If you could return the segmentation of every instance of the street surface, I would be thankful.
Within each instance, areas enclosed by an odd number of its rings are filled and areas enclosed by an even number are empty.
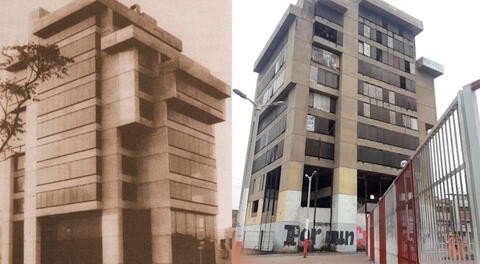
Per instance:
[[[255,255],[243,256],[241,264],[298,264],[296,263],[303,264],[353,264],[368,264],[370,263],[367,256],[364,252],[359,253],[350,254],[328,253],[315,253],[309,256],[304,260],[303,255],[299,254],[282,254],[260,255]]]

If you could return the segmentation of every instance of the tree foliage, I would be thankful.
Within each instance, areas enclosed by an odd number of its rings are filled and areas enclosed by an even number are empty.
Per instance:
[[[61,55],[60,51],[57,45],[42,45],[31,43],[24,45],[17,45],[4,47],[0,49],[0,67],[3,76],[0,80],[0,154],[11,148],[9,143],[12,139],[17,138],[24,132],[25,120],[23,120],[22,113],[25,109],[28,102],[36,99],[37,90],[38,86],[52,78],[62,78],[67,75],[68,65],[73,62],[73,59]],[[13,65],[20,65],[25,74],[25,78],[19,79],[10,77],[6,70]]]

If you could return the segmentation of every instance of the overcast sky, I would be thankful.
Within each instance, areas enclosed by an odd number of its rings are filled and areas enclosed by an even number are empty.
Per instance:
[[[417,58],[424,56],[444,65],[445,69],[445,74],[435,80],[435,86],[437,106],[437,117],[441,116],[462,86],[480,78],[480,36],[479,32],[480,22],[478,11],[480,10],[480,1],[474,0],[440,1],[436,0],[386,0],[391,4],[424,22],[424,31],[416,37]],[[295,4],[297,0],[233,0],[233,87],[241,90],[253,99],[257,74],[253,72],[253,64],[283,14],[290,3]],[[235,96],[233,100],[233,171],[232,204],[234,209],[238,208],[250,125],[252,107],[250,103]]]

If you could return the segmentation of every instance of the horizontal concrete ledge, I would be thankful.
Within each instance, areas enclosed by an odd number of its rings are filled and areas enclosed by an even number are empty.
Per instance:
[[[46,14],[32,22],[32,33],[40,37],[47,38],[53,35],[61,30],[70,26],[78,22],[87,17],[95,15],[107,8],[111,9],[128,20],[133,24],[147,31],[157,38],[163,41],[173,48],[179,51],[182,51],[182,44],[181,40],[157,26],[155,21],[147,15],[140,14],[115,0],[77,0],[51,13]]]
[[[69,204],[60,206],[44,208],[36,210],[36,217],[51,215],[65,214],[69,213],[96,210],[102,209],[102,202],[98,201],[90,201],[88,202],[84,202],[73,204]]]
[[[207,93],[215,97],[220,99],[224,99],[230,97],[231,93],[230,87],[225,83],[211,74],[209,70],[192,60],[185,56],[181,54],[175,59],[167,62],[161,65],[160,73],[178,72],[182,72],[186,74],[186,77],[191,77],[197,80],[206,85],[207,85],[207,89],[202,89]]]
[[[444,74],[444,66],[434,61],[424,57],[422,57],[416,61],[416,66],[418,69],[431,75],[435,78],[440,76]]]
[[[255,72],[259,73],[268,61],[269,57],[270,57],[277,47],[279,41],[281,41],[283,35],[287,33],[291,25],[297,16],[297,14],[301,13],[296,6],[290,5],[282,17],[279,24],[278,24],[273,33],[269,39],[255,62],[254,67]]]

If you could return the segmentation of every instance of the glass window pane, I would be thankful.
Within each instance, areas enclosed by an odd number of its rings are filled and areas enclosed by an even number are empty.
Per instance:
[[[315,127],[315,117],[311,115],[307,115],[306,130],[309,131],[313,132]]]
[[[364,103],[364,111],[363,109],[364,113],[364,116],[369,117],[370,117],[370,105],[366,103]]]
[[[364,55],[365,55],[369,57],[370,57],[370,45],[366,43],[364,43]]]
[[[205,237],[205,231],[206,233],[205,226],[205,216],[201,215],[196,215],[196,231],[197,239],[203,240]]]
[[[185,225],[186,217],[186,213],[182,212],[177,212],[175,213],[176,217],[176,232],[182,234],[186,234],[186,223]]]
[[[196,236],[195,219],[195,215],[191,213],[187,213],[186,216],[186,234],[189,235]]]

